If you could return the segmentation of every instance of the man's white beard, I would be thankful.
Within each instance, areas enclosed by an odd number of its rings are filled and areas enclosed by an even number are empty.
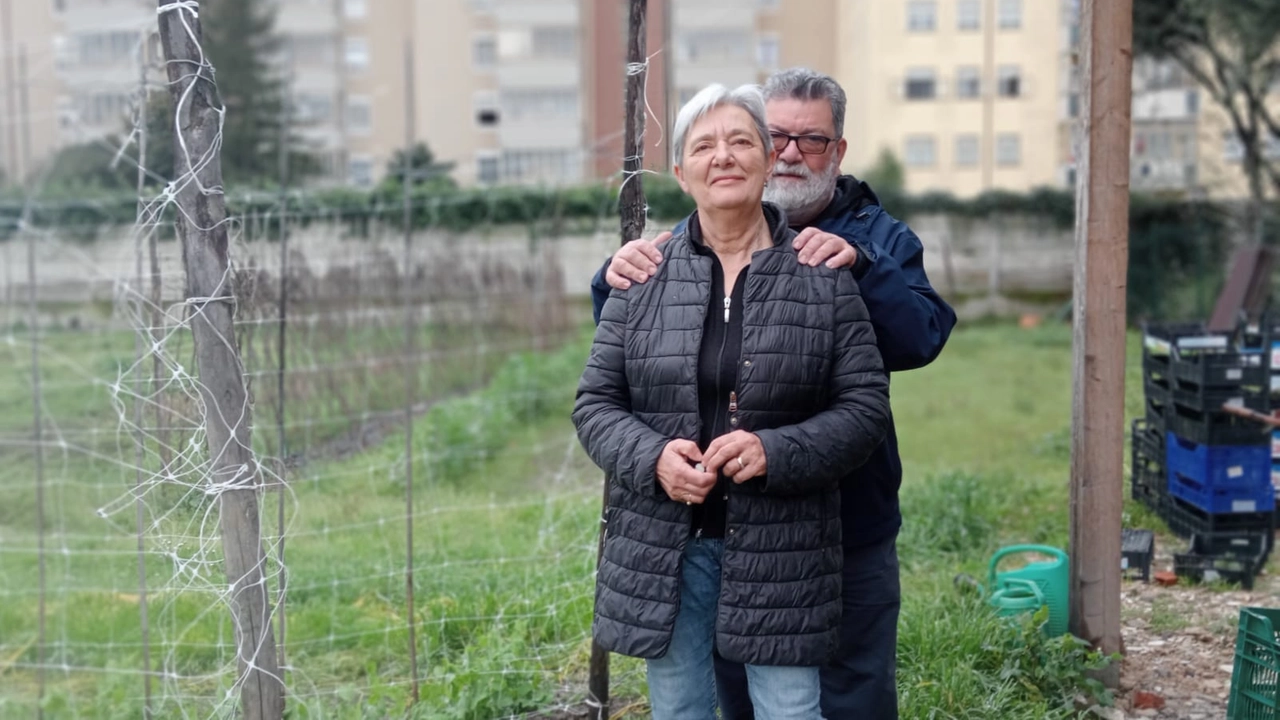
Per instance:
[[[832,162],[822,174],[814,174],[805,163],[788,164],[780,160],[775,163],[774,173],[798,175],[802,180],[772,181],[765,187],[763,199],[777,205],[786,213],[790,222],[805,222],[819,214],[829,203],[833,197],[840,169],[838,164]]]

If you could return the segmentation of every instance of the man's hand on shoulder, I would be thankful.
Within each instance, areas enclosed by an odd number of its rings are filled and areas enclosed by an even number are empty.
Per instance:
[[[625,244],[613,257],[606,273],[605,279],[609,286],[622,290],[628,289],[632,282],[643,284],[657,271],[658,264],[662,262],[662,254],[658,247],[672,237],[672,232],[663,232],[652,241],[643,239],[633,240]]]
[[[843,268],[852,267],[857,259],[857,250],[853,245],[842,237],[813,227],[809,227],[800,231],[792,245],[799,251],[798,258],[800,263],[815,267],[825,262],[828,268]]]

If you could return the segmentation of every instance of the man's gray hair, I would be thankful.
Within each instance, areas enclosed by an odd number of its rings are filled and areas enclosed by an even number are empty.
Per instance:
[[[755,125],[766,161],[771,149],[771,138],[765,116],[764,98],[759,85],[742,85],[732,90],[721,84],[711,84],[701,90],[682,106],[676,117],[672,136],[673,165],[683,165],[684,149],[688,134],[693,125],[715,108],[726,105],[738,107],[746,111]]]
[[[808,101],[826,100],[830,103],[836,139],[842,137],[847,101],[846,94],[840,85],[830,76],[806,68],[800,67],[777,72],[768,79],[763,90],[766,100],[793,99]]]

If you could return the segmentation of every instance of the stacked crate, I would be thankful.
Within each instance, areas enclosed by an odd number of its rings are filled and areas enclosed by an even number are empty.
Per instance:
[[[1264,414],[1270,412],[1270,350],[1256,333],[1209,333],[1197,324],[1148,326],[1143,337],[1144,417],[1133,421],[1131,496],[1154,509],[1174,532],[1191,540],[1187,552],[1175,555],[1175,571],[1192,577],[1237,580],[1249,587],[1273,546],[1275,522],[1275,488],[1272,483],[1272,437],[1263,424],[1223,411],[1223,405],[1242,406]]]

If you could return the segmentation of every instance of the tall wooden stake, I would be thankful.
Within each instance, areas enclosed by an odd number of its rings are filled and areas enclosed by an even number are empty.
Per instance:
[[[1079,138],[1074,289],[1074,347],[1070,508],[1070,556],[1071,562],[1070,629],[1106,654],[1122,652],[1120,628],[1120,580],[1123,477],[1126,278],[1128,254],[1129,171],[1132,49],[1132,0],[1084,0],[1081,22],[1082,131]],[[1119,668],[1113,665],[1101,678],[1111,686],[1118,684]]]
[[[39,314],[36,251],[37,241],[36,233],[26,229],[31,203],[29,201],[19,230],[27,235],[28,263],[28,289],[32,366],[32,399],[35,463],[35,523],[38,563],[38,626],[36,646],[37,672],[37,720],[43,719],[43,700],[45,695],[46,611],[46,560],[44,536],[44,489],[42,395],[41,384]]]
[[[622,244],[641,237],[645,227],[645,200],[642,181],[643,157],[642,139],[645,125],[645,89],[648,69],[647,64],[646,20],[647,0],[629,0],[629,32],[627,48],[625,107],[623,182],[620,193],[621,237]],[[593,720],[609,720],[609,654],[593,640],[589,665],[589,692],[588,703],[592,706]],[[607,526],[609,485],[607,476],[604,483],[601,523],[597,552],[597,567],[602,557]]]
[[[143,359],[146,345],[152,338],[152,331],[140,327],[135,337],[136,371],[139,376],[139,393],[134,402],[134,421],[137,431],[135,450],[135,516],[141,638],[144,693],[142,713],[144,720],[152,718],[151,697],[152,688],[149,643],[149,615],[146,566],[145,524],[145,504],[143,498],[143,464],[145,457],[146,434],[143,429],[144,420],[142,388],[146,387],[146,394],[159,393],[155,377],[144,385],[142,376]],[[141,222],[145,206],[144,197],[146,178],[147,128],[148,112],[147,69],[148,63],[147,50],[148,44],[145,39],[139,46],[139,74],[137,127],[138,137],[138,164],[136,178],[138,220]],[[143,290],[143,251],[144,235],[153,236],[156,229],[139,226],[135,250],[135,274],[139,308],[144,308],[141,301]],[[138,322],[145,325],[145,313],[140,312]]]
[[[209,64],[202,51],[198,1],[158,0],[159,24],[171,94],[180,122],[175,144],[177,182],[175,198],[180,208],[178,224],[183,250],[188,302],[211,467],[209,483],[218,490],[220,522],[237,652],[242,717],[246,720],[279,720],[283,713],[283,684],[280,676],[271,617],[271,600],[264,581],[265,554],[262,543],[258,495],[259,483],[251,442],[251,415],[233,323],[234,296],[231,284],[225,200],[218,142],[221,130],[219,111],[223,108]]]
[[[277,583],[277,608],[279,631],[278,662],[283,669],[286,665],[286,636],[287,624],[285,606],[288,579],[285,561],[285,507],[287,495],[287,439],[285,435],[287,323],[289,275],[288,268],[288,198],[291,127],[290,121],[293,74],[293,58],[291,50],[288,55],[288,77],[285,97],[281,103],[279,122],[278,172],[280,178],[278,223],[280,250],[278,320],[278,364],[276,396],[276,414],[279,466],[277,494],[277,543],[276,554],[279,577]]]
[[[402,282],[405,317],[407,366],[406,371],[405,423],[406,483],[406,593],[409,652],[412,700],[415,704],[419,699],[419,681],[416,652],[415,611],[413,565],[414,546],[413,535],[413,430],[417,389],[416,336],[417,328],[413,289],[412,254],[413,235],[412,220],[412,188],[415,175],[412,160],[415,141],[416,95],[414,85],[413,48],[411,39],[406,39],[404,47],[405,97],[405,146],[402,169],[403,197],[404,252]]]

